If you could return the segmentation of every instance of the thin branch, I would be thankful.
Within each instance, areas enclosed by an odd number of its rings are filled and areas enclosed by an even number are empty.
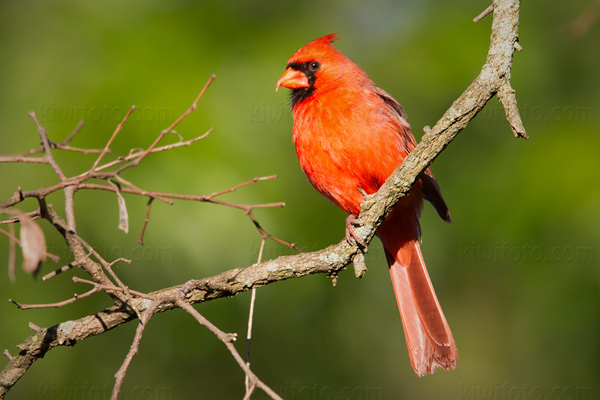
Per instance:
[[[231,343],[225,343],[225,345],[231,353],[238,364],[244,371],[246,375],[250,378],[251,384],[256,386],[263,390],[266,393],[273,399],[278,400],[283,400],[278,394],[258,378],[246,364],[243,359],[237,351],[236,347]]]
[[[115,180],[124,185],[132,190],[131,194],[132,193],[136,194],[145,193],[145,191],[132,183],[126,180],[116,173],[113,177]],[[161,196],[154,196],[154,198],[163,202],[170,205],[172,204],[172,202],[166,199]],[[115,191],[122,192],[122,188],[117,187]],[[115,186],[111,184],[112,187],[115,188]],[[111,183],[110,181],[109,179],[109,183]]]
[[[249,366],[250,360],[250,349],[251,343],[253,322],[255,301],[256,299],[256,288],[252,289],[250,304],[248,321],[247,332],[247,342],[246,361]],[[262,257],[264,250],[266,242],[266,238],[262,238],[259,250],[259,254],[257,260],[258,264],[262,262]]]
[[[37,130],[42,142],[42,145],[45,151],[45,158],[52,167],[63,183],[67,178],[53,157],[49,140],[46,130],[42,127],[33,111],[32,110],[29,114],[34,121],[38,129]],[[65,211],[69,230],[74,231],[76,230],[75,223],[73,197],[76,190],[72,187],[65,187],[64,194],[65,192]]]
[[[92,277],[97,283],[108,285],[112,283],[103,271],[101,267],[109,265],[93,248],[73,231],[69,229],[67,224],[53,209],[51,205],[47,206],[43,197],[38,198],[40,206],[40,215],[51,223],[62,234],[75,257],[78,262],[78,266]],[[127,298],[118,293],[113,294],[109,293],[116,302],[127,303]],[[100,265],[90,258],[90,254],[94,256],[102,264]],[[86,254],[85,249],[90,253]]]
[[[205,202],[232,207],[246,211],[261,208],[284,207],[285,203],[281,202],[253,205],[246,205],[230,202],[217,200],[206,195],[190,195],[184,194],[149,191],[137,188],[123,187],[119,190],[123,193],[133,194],[150,197],[160,200],[163,199],[172,199],[192,201]],[[83,190],[87,189],[96,190],[103,190],[115,192],[116,188],[106,185],[87,183],[78,184],[78,190]],[[30,193],[24,192],[25,197],[33,197]]]
[[[75,128],[62,142],[58,143],[59,145],[63,146],[67,146],[81,130],[85,124],[85,121],[81,120],[80,120]],[[94,150],[92,151],[98,152],[102,151],[100,150]]]
[[[8,232],[3,229],[0,229],[0,232],[9,238],[11,243],[15,243],[19,245],[21,245],[21,243],[20,239],[15,236],[13,232]],[[51,253],[45,252],[44,253],[44,257],[51,258],[54,262],[58,262],[61,258],[59,256]],[[9,225],[9,229],[13,227],[13,225]]]
[[[158,199],[168,203],[168,199],[175,199],[191,201],[206,202],[239,209],[244,211],[251,220],[263,238],[268,238],[293,249],[297,251],[301,251],[295,244],[276,237],[267,233],[261,226],[252,213],[253,210],[260,208],[265,208],[282,207],[286,204],[282,202],[252,205],[247,205],[224,201],[215,199],[215,197],[230,193],[240,188],[250,184],[273,179],[277,177],[276,175],[262,177],[257,177],[228,189],[213,193],[209,195],[190,195],[149,191],[138,188],[126,181],[121,181],[131,187],[125,187],[117,188],[112,185],[105,185],[85,183],[78,185],[78,190],[88,189],[103,190],[147,196],[152,199]],[[144,231],[148,221],[145,221],[143,231]],[[147,208],[147,218],[149,215],[149,208]]]
[[[75,262],[68,264],[49,273],[43,276],[41,280],[46,281],[50,279],[55,276],[67,271],[75,267],[79,266],[79,263],[75,261]]]
[[[8,224],[9,225],[21,222],[18,215],[13,215],[13,216],[9,218],[10,219],[4,221],[0,221],[0,225],[4,225]],[[32,219],[39,219],[40,217],[39,210],[23,213],[26,217],[28,217]],[[0,212],[6,212],[11,215],[11,212],[7,212],[7,210],[1,210]]]
[[[250,365],[250,354],[252,334],[253,323],[255,303],[256,299],[256,288],[253,288],[251,292],[251,298],[250,302],[248,322],[247,331],[247,335],[246,340],[247,338],[246,355],[246,361],[247,365]],[[261,244],[261,252],[263,247],[265,240],[263,240]]]
[[[153,151],[153,150],[164,137],[164,136],[170,132],[184,119],[192,112],[197,108],[197,104],[200,99],[204,94],[212,82],[215,78],[215,75],[211,75],[211,76],[191,106],[176,120],[170,125],[167,129],[163,130],[156,140],[142,153],[131,163],[121,167],[118,171],[119,172],[131,166],[139,165],[140,162],[149,154]]]
[[[578,38],[583,37],[588,34],[591,29],[600,19],[600,0],[592,0],[583,12],[573,21],[567,25],[566,30],[568,35],[572,38]]]
[[[103,151],[100,149],[87,149],[79,148],[61,144],[59,143],[55,143],[51,142],[51,145],[53,149],[57,149],[66,151],[70,151],[85,154],[100,153]]]
[[[15,192],[12,198],[0,203],[0,209],[13,206],[28,198],[32,197],[40,199],[54,192],[73,186],[74,190],[89,189],[114,190],[114,188],[107,187],[95,184],[85,184],[84,182],[92,178],[103,179],[114,178],[131,187],[131,190],[123,190],[123,192],[136,194],[153,197],[165,202],[172,204],[167,200],[163,199],[160,193],[156,192],[145,191],[136,187],[118,175],[118,171],[112,172],[100,172],[104,167],[118,164],[128,160],[139,157],[139,153],[134,153],[131,159],[129,156],[124,158],[97,168],[96,171],[88,171],[78,176],[66,179],[53,186],[31,191],[20,191]],[[186,142],[174,144],[155,149],[155,151],[164,151],[185,145],[188,145],[207,136],[210,131],[201,136]],[[20,162],[12,156],[11,156],[6,162]],[[40,159],[44,163],[49,163],[45,157]],[[176,195],[170,196],[176,199]],[[205,196],[195,196],[198,197],[207,197]],[[179,195],[177,198],[183,198]]]
[[[155,198],[149,197],[147,205],[146,213],[143,226],[138,241],[142,246],[143,244],[143,239],[149,219],[151,206],[154,199]]]
[[[516,138],[521,137],[526,139],[530,138],[526,134],[524,126],[519,113],[515,94],[515,90],[511,87],[510,82],[507,82],[501,86],[497,94],[500,102],[504,108],[506,117],[511,128]]]
[[[54,303],[42,304],[25,304],[19,303],[13,299],[9,299],[10,302],[16,305],[19,309],[23,310],[30,309],[53,308],[59,308],[72,303],[89,296],[100,291],[100,287],[95,287],[90,290],[82,294],[77,294],[75,293],[73,297],[63,301]]]
[[[113,285],[106,285],[95,282],[74,276],[72,279],[74,283],[84,283],[89,284],[103,291],[112,291],[123,292],[123,288],[118,287]],[[137,291],[129,288],[128,290],[130,294],[134,295],[142,299],[151,300],[155,300],[157,296],[152,296],[152,295]]]
[[[37,127],[38,135],[40,136],[45,153],[45,157],[46,161],[50,164],[58,176],[61,180],[61,181],[66,179],[66,177],[61,169],[56,162],[52,155],[50,143],[47,134],[46,130],[42,127],[33,111],[28,114],[34,121]]]
[[[129,227],[129,220],[126,203],[121,193],[121,188],[119,184],[114,182],[109,179],[108,181],[111,186],[115,189],[115,193],[117,197],[118,202],[119,216],[119,221],[118,228],[122,230],[126,233],[128,233]]]
[[[60,302],[43,304],[26,304],[20,303],[12,299],[8,300],[20,309],[24,310],[29,309],[54,308],[59,308],[69,304],[71,304],[81,299],[88,297],[93,294],[102,291],[115,291],[125,293],[125,289],[112,285],[106,285],[76,277],[71,278],[76,283],[84,283],[92,285],[94,287],[87,292],[80,294],[75,293],[73,297]],[[127,293],[132,294],[141,298],[154,300],[156,298],[144,293],[129,289],[127,289]],[[56,274],[55,270],[52,274]],[[67,266],[62,268],[69,267]]]
[[[34,323],[33,322],[29,322],[29,324],[28,324],[30,329],[37,333],[41,331],[42,329]]]
[[[128,265],[132,261],[124,258],[120,258],[106,264],[106,261],[102,262],[104,268],[109,274],[121,289],[124,295],[126,300],[125,304],[133,309],[140,319],[140,312],[137,307],[133,303],[133,298],[131,294],[131,290],[125,285],[112,269],[112,266],[116,263],[120,261],[128,263]]]
[[[31,157],[19,155],[14,155],[16,156],[0,156],[0,163],[31,163],[44,164],[48,164],[47,159],[44,157]]]
[[[42,153],[46,150],[42,147],[22,154],[7,156],[0,156],[0,163],[29,163],[48,164],[46,158],[42,157],[31,157],[31,155]],[[178,142],[155,148],[150,153],[156,153],[166,151],[180,147],[189,146],[198,141],[203,139],[211,133],[213,129],[212,128],[203,134],[197,137],[185,141],[181,140]],[[137,149],[131,152],[128,156],[122,157],[97,167],[95,171],[102,171],[109,168],[137,158],[143,153],[144,149]],[[50,147],[54,149],[77,152],[84,154],[97,153],[102,153],[105,149],[85,149],[68,146],[65,141],[58,143],[49,141]],[[83,120],[79,123],[83,127]],[[107,152],[110,153],[110,148]]]
[[[519,52],[520,52],[524,49],[523,48],[518,42],[515,42],[514,45],[515,50]]]
[[[8,269],[8,274],[11,282],[14,283],[16,279],[16,241],[10,238],[15,238],[14,224],[9,224],[9,246]],[[0,231],[5,232],[1,230]]]
[[[252,209],[245,212],[251,220],[261,236],[262,239],[269,239],[293,249],[299,252],[302,252],[302,250],[298,248],[295,244],[276,237],[269,234],[263,229],[252,213]],[[278,206],[276,205],[263,205],[266,206]],[[259,208],[257,205],[253,208]]]
[[[179,298],[175,302],[175,306],[180,307],[191,315],[203,326],[210,330],[220,340],[225,343],[231,343],[237,339],[237,334],[233,333],[226,333],[222,331],[213,324],[207,319],[203,316],[191,305],[182,300],[183,296],[178,296]]]
[[[176,148],[190,145],[208,136],[212,132],[213,128],[208,130],[208,131],[201,135],[192,139],[185,141],[181,141],[171,144],[159,147],[154,148],[150,153],[155,153],[170,150]],[[138,150],[131,152],[127,157],[121,157],[118,159],[98,167],[95,171],[101,171],[122,163],[124,162],[133,160],[138,158],[145,151],[141,149],[136,149]]]
[[[180,307],[193,316],[201,325],[206,327],[222,341],[228,349],[238,364],[243,370],[253,386],[259,387],[273,399],[282,400],[280,396],[276,393],[256,376],[242,358],[232,342],[236,339],[237,334],[231,334],[223,332],[203,316],[192,306],[180,298],[176,302],[176,306]]]
[[[246,342],[246,365],[250,368],[250,354],[252,334],[254,311],[256,299],[256,288],[253,288],[251,292],[251,297],[249,311],[247,331]],[[247,397],[249,399],[255,387],[254,383],[252,381],[248,375],[246,375],[245,380],[246,394],[245,398]],[[262,257],[267,238],[266,237],[262,237],[257,261],[258,263],[262,262]]]
[[[488,15],[493,12],[494,8],[494,6],[492,3],[491,5],[487,7],[487,8],[474,18],[473,17],[473,22],[476,23],[478,22]]]
[[[105,147],[100,154],[94,163],[91,169],[93,171],[96,169],[102,159],[109,151],[110,146],[118,134],[121,130],[124,124],[135,109],[135,105],[133,105],[126,114],[122,121],[118,124],[113,134],[106,144]]]
[[[97,282],[103,284],[112,284],[103,271],[102,266],[92,260],[89,256],[93,253],[99,256],[93,249],[87,252],[84,250],[91,248],[74,231],[70,230],[66,222],[56,213],[51,205],[47,205],[44,197],[38,197],[39,208],[40,216],[49,221],[64,238],[75,258],[77,262],[77,266],[87,273]],[[116,293],[113,297],[115,301],[126,302],[126,298]]]
[[[269,176],[261,177],[256,177],[252,179],[234,186],[228,189],[213,193],[204,197],[208,200],[221,195],[234,192],[238,189],[251,184],[262,181],[277,179],[277,175],[273,175]]]
[[[69,144],[78,133],[84,125],[84,121],[79,121],[79,122],[71,134],[61,142],[57,142],[49,141],[49,144],[52,149],[56,149],[77,152],[84,154],[97,153],[101,153],[102,149],[85,149],[69,146]],[[42,145],[42,147],[28,151],[28,152],[11,156],[0,156],[0,163],[43,163],[47,164],[47,160],[43,157],[29,157],[35,154],[45,153],[45,149]]]
[[[115,375],[116,380],[111,397],[111,400],[116,400],[118,399],[121,386],[128,368],[133,358],[138,351],[142,335],[151,317],[155,315],[157,310],[160,305],[160,301],[155,301],[148,309],[144,311],[140,318],[140,319],[133,342],[127,355],[121,367]]]

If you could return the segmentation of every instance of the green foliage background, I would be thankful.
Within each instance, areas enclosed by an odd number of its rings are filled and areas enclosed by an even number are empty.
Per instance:
[[[424,256],[459,349],[458,369],[418,379],[410,368],[399,316],[379,242],[372,244],[367,259],[369,271],[361,282],[345,271],[334,289],[324,275],[289,281],[259,289],[251,362],[258,375],[287,399],[591,399],[600,396],[599,304],[600,216],[600,25],[596,25],[584,37],[570,38],[566,28],[588,5],[588,0],[523,2],[519,40],[525,50],[515,56],[512,81],[531,141],[514,140],[495,99],[435,162],[433,168],[455,220],[447,226],[426,206],[422,219]],[[247,187],[223,198],[248,204],[285,201],[286,208],[259,210],[256,215],[267,231],[310,251],[342,240],[344,214],[314,192],[298,167],[290,137],[292,125],[286,94],[273,91],[290,55],[309,40],[337,31],[343,39],[335,44],[368,72],[375,82],[403,103],[416,136],[437,119],[478,73],[487,53],[491,18],[474,25],[470,20],[487,6],[487,2],[331,1],[278,2],[242,1],[49,1],[0,2],[0,154],[22,153],[40,144],[28,112],[34,110],[54,141],[63,140],[82,118],[87,123],[72,145],[80,147],[102,148],[131,104],[138,107],[112,147],[111,157],[127,154],[130,148],[146,146],[189,106],[211,74],[218,76],[196,111],[176,129],[188,140],[214,126],[213,134],[194,146],[154,155],[123,176],[143,189],[207,195],[258,176],[277,174],[279,178]],[[206,204],[178,202],[171,207],[155,201],[143,248],[136,243],[144,218],[146,199],[127,196],[131,233],[119,232],[116,196],[102,192],[78,192],[75,199],[79,234],[109,259],[126,256],[134,261],[116,268],[123,281],[134,289],[149,291],[255,263],[260,239],[250,221],[238,210]],[[122,399],[243,398],[243,375],[222,344],[184,312],[173,311],[152,319],[125,381]],[[68,348],[55,349],[33,366],[8,396],[14,399],[107,399],[117,371],[133,338],[135,322]],[[73,271],[42,283],[18,271],[15,285],[0,277],[0,347],[11,351],[29,335],[28,320],[45,327],[99,311],[110,303],[102,293],[60,309],[18,311],[7,299],[28,303],[60,301],[89,288],[71,281]],[[19,185],[27,191],[58,182],[47,165],[0,165],[0,201],[9,198]],[[222,329],[245,336],[249,294],[201,305],[198,310]],[[63,257],[60,263],[46,262],[42,274],[71,261],[61,238],[42,221],[50,251]],[[68,174],[84,172],[95,157],[56,151],[56,157]],[[292,252],[269,242],[265,256],[271,258]],[[0,259],[6,269],[8,240],[0,238]],[[61,210],[63,198],[55,194],[48,201]],[[37,205],[30,200],[18,207],[32,211]]]

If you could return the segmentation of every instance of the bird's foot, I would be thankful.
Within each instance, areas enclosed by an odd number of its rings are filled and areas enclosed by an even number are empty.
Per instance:
[[[348,243],[352,244],[351,237],[362,249],[367,247],[363,240],[359,238],[354,229],[354,226],[359,226],[362,224],[358,221],[357,217],[351,214],[346,218],[346,225],[345,238]]]

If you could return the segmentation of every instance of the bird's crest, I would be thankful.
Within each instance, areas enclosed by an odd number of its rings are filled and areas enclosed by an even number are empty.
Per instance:
[[[317,58],[324,55],[328,55],[332,54],[333,49],[335,53],[339,51],[333,47],[332,42],[340,39],[335,32],[334,34],[330,34],[314,40],[310,42],[301,48],[293,54],[289,61],[292,62],[302,62]]]
[[[321,42],[331,44],[333,41],[342,39],[338,36],[338,33],[333,33],[314,40],[313,43],[316,42]]]

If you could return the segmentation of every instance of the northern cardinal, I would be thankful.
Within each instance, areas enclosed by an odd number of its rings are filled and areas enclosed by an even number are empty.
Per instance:
[[[346,237],[355,236],[352,226],[356,221],[365,194],[374,194],[416,145],[402,106],[386,92],[376,86],[362,69],[332,45],[332,41],[337,40],[336,33],[312,41],[294,53],[287,63],[286,70],[277,83],[277,89],[282,86],[291,89],[291,107],[294,119],[293,138],[300,165],[311,183],[318,191],[349,214],[346,224]],[[431,171],[427,169],[413,186],[409,194],[400,200],[378,230],[377,235],[383,244],[402,321],[412,367],[419,376],[434,372],[437,367],[447,369],[456,367],[457,351],[454,340],[432,286],[419,246],[420,232],[419,218],[424,199],[430,201],[443,220],[451,222],[450,214]]]

